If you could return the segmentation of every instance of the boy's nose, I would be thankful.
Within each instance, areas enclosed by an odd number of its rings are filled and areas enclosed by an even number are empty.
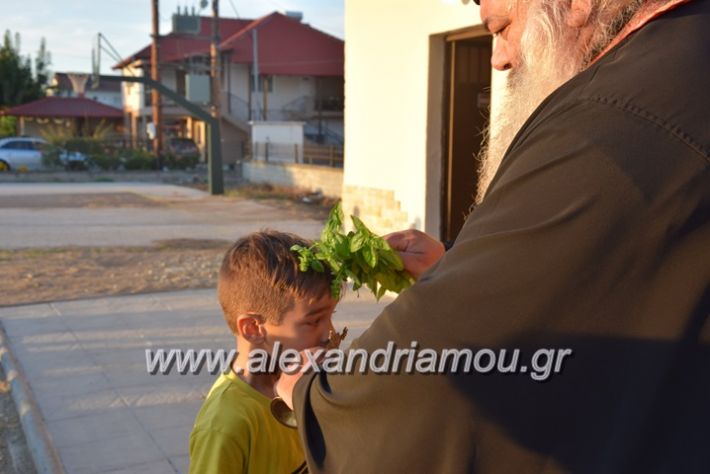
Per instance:
[[[329,339],[331,332],[335,332],[335,329],[331,319],[329,319],[327,324],[325,325],[324,332],[321,336],[321,341],[324,341],[326,345],[329,341]]]

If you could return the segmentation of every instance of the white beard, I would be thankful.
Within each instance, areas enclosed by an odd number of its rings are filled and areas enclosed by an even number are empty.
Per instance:
[[[576,50],[571,39],[559,38],[550,38],[543,34],[535,21],[529,21],[521,42],[522,55],[519,66],[508,72],[497,112],[492,116],[487,136],[480,155],[479,180],[476,203],[480,203],[496,173],[508,148],[521,127],[544,99],[560,86],[576,75],[582,69],[583,59],[571,57],[570,51]]]
[[[577,44],[577,32],[563,25],[564,6],[552,0],[545,2],[538,0],[531,8],[525,30],[520,43],[521,58],[517,67],[509,72],[497,112],[492,117],[485,143],[480,154],[479,181],[476,204],[480,203],[496,173],[509,146],[522,126],[543,100],[563,84],[585,69],[596,55],[603,50],[639,10],[656,2],[648,0],[628,0],[619,5],[606,16],[612,20],[599,23],[594,35],[586,45]]]

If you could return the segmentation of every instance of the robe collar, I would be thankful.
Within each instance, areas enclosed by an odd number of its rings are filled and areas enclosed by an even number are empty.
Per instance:
[[[594,59],[591,64],[595,63],[626,38],[653,20],[682,5],[688,3],[693,0],[672,0],[658,6],[649,8],[644,8],[636,14],[622,30],[603,51],[598,54]]]

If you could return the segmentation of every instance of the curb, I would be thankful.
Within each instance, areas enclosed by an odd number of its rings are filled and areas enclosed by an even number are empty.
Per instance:
[[[32,459],[38,474],[65,474],[60,458],[52,442],[39,409],[34,399],[30,388],[23,374],[17,361],[10,350],[8,337],[0,320],[0,361],[7,378],[11,386],[11,394],[20,418],[22,427]]]

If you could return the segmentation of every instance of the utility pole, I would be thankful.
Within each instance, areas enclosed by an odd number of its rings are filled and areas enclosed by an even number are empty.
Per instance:
[[[264,121],[268,120],[267,114],[268,112],[268,78],[265,74],[263,77],[262,83],[263,97],[263,117]]]
[[[209,166],[209,184],[211,194],[223,194],[223,175],[221,155],[220,108],[220,97],[221,93],[220,76],[220,56],[219,45],[220,41],[219,28],[219,4],[218,0],[212,0],[212,31],[213,35],[210,49],[211,63],[211,114],[214,119],[215,126],[210,127],[209,144],[211,150]]]
[[[157,89],[152,88],[151,93],[152,117],[155,128],[155,135],[153,139],[153,150],[156,156],[158,168],[162,168],[161,158],[162,144],[163,140],[162,133],[162,115],[160,95]],[[159,0],[152,0],[152,33],[151,56],[151,79],[156,82],[160,82],[159,59]]]
[[[212,30],[213,36],[210,50],[211,60],[211,92],[212,114],[217,120],[220,116],[220,57],[219,44],[220,40],[219,31],[219,11],[218,0],[212,0]]]
[[[252,68],[253,72],[253,90],[251,91],[250,98],[254,97],[258,98],[259,76],[258,40],[257,31],[255,27],[252,31],[253,59],[253,64]],[[259,108],[258,101],[259,100],[255,99],[255,108],[254,106],[255,116],[251,119],[256,121],[259,120]]]

